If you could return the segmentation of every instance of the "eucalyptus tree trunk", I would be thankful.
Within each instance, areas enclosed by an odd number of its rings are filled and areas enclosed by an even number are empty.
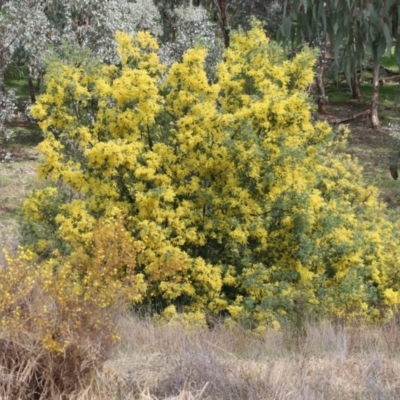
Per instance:
[[[374,63],[373,70],[372,90],[371,111],[371,119],[372,127],[376,129],[380,127],[378,112],[379,89],[379,75],[380,67],[379,63]]]
[[[33,82],[33,68],[30,66],[28,66],[28,82],[30,97],[32,105],[33,104],[36,102],[35,90]]]
[[[7,65],[5,61],[4,50],[5,49],[0,49],[0,102],[5,92],[5,76],[7,68]]]
[[[6,68],[5,68],[0,65],[0,98],[1,100],[1,96],[4,94],[5,90],[5,84],[4,82],[5,78]]]
[[[43,74],[44,73],[40,73],[37,78],[36,85],[37,83],[36,87],[37,93],[40,93],[42,80]]]
[[[353,76],[351,79],[352,98],[355,99],[360,99],[361,97],[361,93],[359,83],[359,76],[357,72],[357,68],[355,64],[354,66],[353,71]]]
[[[221,26],[223,31],[224,43],[225,47],[229,49],[230,41],[230,34],[228,25],[227,8],[227,1],[225,0],[219,0],[220,7],[221,13]]]
[[[319,59],[317,72],[316,75],[316,81],[318,96],[318,112],[321,114],[326,114],[327,112],[326,105],[327,107],[327,99],[324,86],[323,77],[325,66],[325,61],[324,57],[321,56]]]
[[[0,107],[3,103],[4,96],[5,94],[5,90],[4,75],[2,72],[0,75]]]
[[[221,29],[224,41],[225,48],[229,48],[230,42],[230,34],[228,21],[227,8],[227,0],[213,0],[214,5],[216,9],[216,12],[217,16]]]
[[[352,78],[351,82],[352,94],[352,98],[355,99],[359,99],[361,98],[361,94],[359,84],[358,76],[356,75]]]

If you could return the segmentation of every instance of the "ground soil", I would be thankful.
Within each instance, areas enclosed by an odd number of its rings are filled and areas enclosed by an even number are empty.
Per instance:
[[[371,123],[367,114],[359,118],[349,121],[344,124],[349,128],[350,132],[348,140],[348,145],[345,152],[354,156],[363,167],[364,180],[368,183],[379,187],[381,195],[381,199],[392,209],[400,208],[400,180],[394,180],[389,172],[390,165],[399,166],[399,176],[400,174],[400,140],[393,138],[390,134],[389,119],[385,118],[385,112],[396,113],[396,109],[383,109],[379,111],[383,117],[381,121],[381,127],[378,131],[372,128]],[[327,115],[319,115],[318,119],[326,120],[334,126],[340,121],[351,118],[356,115],[368,111],[369,103],[365,102],[356,102],[351,101],[332,104],[328,106]]]

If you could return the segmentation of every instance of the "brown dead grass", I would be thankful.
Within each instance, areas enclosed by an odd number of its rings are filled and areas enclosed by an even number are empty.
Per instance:
[[[132,317],[123,317],[118,324],[122,339],[112,358],[106,361],[103,370],[97,374],[97,386],[103,395],[109,398],[140,399],[261,399],[396,399],[400,398],[400,329],[395,321],[385,326],[344,328],[329,322],[307,327],[304,337],[294,342],[292,335],[287,332],[271,331],[262,336],[256,336],[237,327],[229,328],[218,326],[214,330],[201,329],[187,331],[179,327],[160,326],[150,320],[142,320]]]
[[[39,400],[86,399],[87,394],[96,387],[96,382],[90,379],[92,372],[96,369],[97,361],[85,356],[85,354],[94,354],[95,350],[89,345],[81,355],[71,354],[57,355],[46,350],[40,343],[40,338],[36,332],[23,332],[8,334],[2,330],[0,334],[0,399],[5,400]]]
[[[237,327],[225,327],[219,324],[211,330],[198,328],[190,331],[178,326],[162,326],[151,320],[128,316],[120,317],[118,324],[121,340],[110,357],[102,364],[93,363],[88,359],[69,365],[70,358],[55,358],[48,352],[38,350],[34,332],[30,334],[7,336],[4,332],[0,336],[0,399],[57,399],[95,400],[104,399],[176,400],[247,399],[251,400],[276,399],[310,400],[331,399],[360,399],[375,400],[400,398],[400,324],[394,320],[388,325],[347,327],[329,322],[307,326],[302,338],[295,338],[290,331],[270,331],[263,335],[256,335]],[[60,380],[65,380],[68,396],[60,393]],[[86,369],[91,365],[92,374],[80,374],[77,367]]]
[[[36,161],[32,160],[14,161],[9,162],[0,160],[0,249],[4,247],[13,248],[18,244],[18,227],[17,218],[24,200],[29,192],[38,187],[39,183],[37,179],[35,165]]]

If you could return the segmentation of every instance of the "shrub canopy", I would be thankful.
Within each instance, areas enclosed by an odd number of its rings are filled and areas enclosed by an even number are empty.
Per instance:
[[[165,318],[174,319],[181,310],[185,319],[204,323],[207,314],[222,314],[253,328],[279,324],[299,310],[320,313],[342,314],[348,311],[377,316],[381,307],[398,303],[396,266],[398,255],[393,226],[384,218],[375,188],[363,185],[359,167],[347,156],[336,155],[332,146],[334,135],[326,123],[312,121],[310,104],[306,90],[313,80],[314,53],[307,48],[288,61],[279,47],[268,40],[260,27],[256,25],[247,33],[235,33],[218,69],[216,83],[208,82],[204,68],[205,48],[188,50],[181,63],[175,63],[167,72],[157,56],[157,41],[142,31],[133,37],[120,32],[116,34],[121,61],[119,65],[105,65],[85,58],[75,66],[53,61],[46,76],[46,89],[32,109],[32,115],[38,119],[46,139],[38,146],[44,158],[39,167],[39,175],[49,181],[49,187],[32,195],[24,205],[25,218],[35,234],[33,246],[37,251],[63,246],[63,251],[73,252],[91,239],[93,227],[99,219],[124,218],[127,228],[142,247],[137,256],[137,273],[143,274],[147,287],[144,303],[155,305]]]

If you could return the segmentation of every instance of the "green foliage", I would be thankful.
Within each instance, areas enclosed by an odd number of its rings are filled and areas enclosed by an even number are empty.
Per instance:
[[[381,60],[381,65],[388,68],[393,70],[394,72],[398,67],[398,63],[392,51],[391,54],[387,55],[384,55]]]
[[[46,76],[46,90],[32,109],[32,115],[38,119],[46,139],[38,146],[44,158],[38,168],[41,177],[67,186],[72,194],[50,217],[41,199],[50,197],[39,191],[27,200],[24,207],[26,219],[35,225],[57,225],[56,238],[48,237],[48,242],[61,240],[73,248],[86,245],[99,218],[123,217],[132,236],[140,245],[137,268],[146,282],[145,304],[157,304],[163,311],[161,316],[172,321],[180,318],[176,311],[181,311],[186,322],[205,323],[206,315],[222,313],[229,320],[238,321],[251,328],[263,329],[268,323],[276,327],[299,311],[306,313],[380,317],[388,306],[399,303],[396,269],[398,254],[393,226],[385,220],[374,188],[362,185],[360,169],[348,156],[336,156],[333,151],[333,134],[327,123],[312,123],[310,106],[306,91],[313,78],[314,53],[307,48],[288,61],[279,47],[271,43],[257,24],[248,34],[236,33],[218,68],[216,84],[209,84],[204,68],[205,50],[200,48],[188,51],[181,62],[173,65],[166,76],[157,55],[157,43],[148,33],[139,33],[134,37],[121,33],[117,35],[121,65],[92,68],[89,62],[75,67],[56,62]]]
[[[8,67],[4,77],[4,83],[7,88],[15,90],[17,96],[26,101],[29,97],[29,90],[27,82],[24,78],[27,74],[26,68],[21,68],[21,69],[13,67]]]

